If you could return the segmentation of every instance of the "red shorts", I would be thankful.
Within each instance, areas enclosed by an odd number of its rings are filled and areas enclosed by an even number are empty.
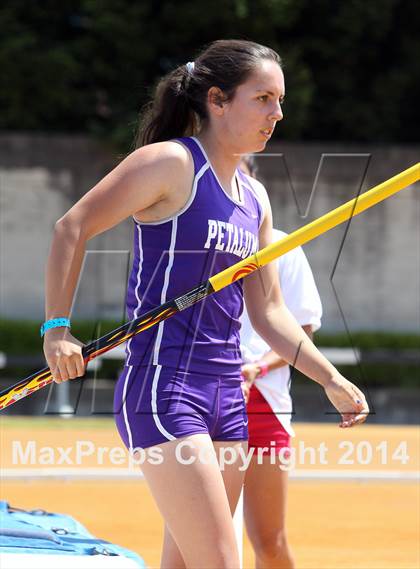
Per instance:
[[[284,428],[274,413],[272,409],[260,392],[255,386],[251,386],[249,400],[247,405],[249,438],[248,445],[250,449],[251,447],[258,448],[267,447],[268,450],[263,452],[263,454],[269,454],[270,449],[274,448],[279,451],[285,447],[290,448],[290,436]]]

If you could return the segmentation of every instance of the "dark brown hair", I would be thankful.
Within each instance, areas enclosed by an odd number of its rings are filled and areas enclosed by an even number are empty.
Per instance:
[[[253,42],[242,40],[217,40],[204,49],[196,59],[193,66],[182,65],[163,77],[158,84],[152,101],[143,109],[136,142],[136,147],[196,133],[199,121],[204,122],[208,117],[206,102],[208,92],[211,87],[218,87],[223,93],[224,101],[232,100],[238,86],[245,82],[251,73],[261,60],[268,59],[276,62],[281,66],[280,56],[272,49]]]

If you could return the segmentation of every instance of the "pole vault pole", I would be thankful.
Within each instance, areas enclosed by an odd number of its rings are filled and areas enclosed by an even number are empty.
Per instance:
[[[132,337],[185,309],[213,293],[244,277],[293,249],[304,244],[389,197],[420,179],[420,162],[324,215],[265,248],[215,275],[186,293],[153,309],[85,346],[82,351],[85,363],[123,343]],[[30,394],[53,382],[50,368],[46,367],[0,392],[0,411]]]

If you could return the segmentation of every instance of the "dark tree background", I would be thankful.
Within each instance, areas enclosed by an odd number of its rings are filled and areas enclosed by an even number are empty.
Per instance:
[[[276,49],[284,59],[287,90],[284,121],[277,135],[287,139],[395,142],[417,142],[420,119],[420,5],[417,0],[155,0],[9,0],[0,7],[0,128],[4,130],[27,130],[85,132],[105,138],[127,149],[131,142],[139,110],[148,97],[158,77],[179,64],[193,59],[200,47],[217,38],[244,38],[264,43]]]

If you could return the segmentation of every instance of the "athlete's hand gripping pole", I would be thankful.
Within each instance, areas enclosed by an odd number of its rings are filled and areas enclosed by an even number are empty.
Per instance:
[[[380,202],[408,186],[420,180],[420,162],[410,168],[404,171],[306,225],[285,237],[212,277],[208,280],[184,294],[150,311],[127,323],[85,346],[82,351],[85,363],[123,343],[135,335],[166,319],[180,311],[186,309],[207,296],[242,278],[291,250],[310,241],[320,235]],[[0,392],[0,410],[9,406],[26,396],[52,383],[53,379],[49,368],[46,367]]]

